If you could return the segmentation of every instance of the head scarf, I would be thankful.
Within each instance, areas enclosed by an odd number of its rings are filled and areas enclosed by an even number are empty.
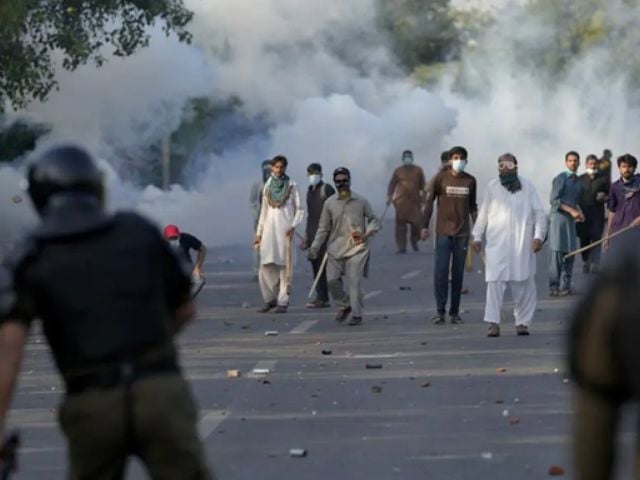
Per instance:
[[[266,196],[270,206],[276,208],[282,207],[288,199],[291,192],[290,178],[285,174],[279,177],[272,174],[266,185]]]
[[[511,170],[499,171],[499,178],[502,186],[506,189],[511,193],[514,194],[521,190],[522,186],[518,174],[517,159],[514,155],[510,154],[505,154],[500,156],[498,160],[498,164],[502,161],[509,161],[514,163],[515,168]]]

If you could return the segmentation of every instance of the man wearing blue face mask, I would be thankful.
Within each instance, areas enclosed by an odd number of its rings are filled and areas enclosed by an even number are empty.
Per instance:
[[[424,226],[421,239],[426,240],[429,235],[429,227],[434,208],[434,201],[438,201],[438,209],[436,219],[436,241],[434,283],[437,306],[437,314],[432,321],[437,325],[444,325],[449,282],[449,267],[451,263],[451,299],[449,311],[451,324],[461,324],[465,322],[459,317],[460,298],[462,291],[465,261],[469,242],[471,219],[475,222],[478,212],[476,196],[476,179],[464,171],[468,161],[467,149],[458,145],[449,151],[450,168],[444,169],[434,178],[427,196],[427,201],[424,216]]]
[[[387,204],[393,203],[396,211],[396,233],[397,253],[402,254],[406,253],[408,226],[410,229],[410,239],[413,250],[417,252],[419,248],[418,243],[422,226],[422,210],[426,181],[422,167],[414,165],[413,153],[409,150],[405,150],[402,155],[402,166],[397,167],[389,183]]]
[[[307,193],[307,209],[308,213],[306,230],[305,235],[304,248],[308,249],[314,241],[319,225],[321,213],[326,200],[336,192],[331,185],[323,182],[322,166],[317,163],[312,163],[307,168],[309,187]],[[326,270],[322,269],[321,275],[316,287],[316,294],[315,299],[306,305],[307,308],[326,308],[330,306],[326,274]],[[313,270],[314,280],[320,271],[326,248],[326,244],[321,247],[316,259],[310,260]]]

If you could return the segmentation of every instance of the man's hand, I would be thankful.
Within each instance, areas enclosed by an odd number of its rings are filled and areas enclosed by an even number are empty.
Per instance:
[[[632,225],[635,227],[636,227],[640,226],[640,216],[634,219],[631,224]]]
[[[204,274],[201,268],[201,266],[197,265],[196,265],[193,271],[193,275],[197,276],[198,278],[202,279],[204,278]]]
[[[393,201],[392,196],[387,196],[387,199],[386,204],[389,205],[393,202],[391,201]]]
[[[427,228],[423,228],[421,231],[421,233],[420,237],[422,241],[426,241],[429,237],[429,231]]]
[[[543,242],[542,240],[535,238],[532,243],[532,249],[534,253],[537,253],[542,250]]]
[[[353,240],[356,245],[359,245],[365,242],[365,238],[362,233],[358,231],[353,231],[355,232],[352,232],[351,236]]]
[[[478,241],[474,241],[472,244],[472,248],[473,250],[476,254],[480,254],[482,249],[482,243]]]
[[[310,249],[307,252],[307,257],[310,261],[314,261],[317,259],[318,253],[316,250]]]
[[[606,241],[605,239],[602,245],[602,251],[605,252],[609,249],[609,240],[607,239]]]
[[[598,192],[596,195],[596,200],[600,202],[603,202],[607,200],[608,198],[607,194],[604,192]]]
[[[299,248],[303,251],[307,250],[310,246],[309,242],[306,236],[305,237],[300,239],[299,244]]]
[[[286,234],[287,238],[292,239],[295,231],[295,228],[291,227],[286,232]]]
[[[260,246],[261,242],[261,236],[257,235],[254,237],[253,246],[254,248],[258,248]]]

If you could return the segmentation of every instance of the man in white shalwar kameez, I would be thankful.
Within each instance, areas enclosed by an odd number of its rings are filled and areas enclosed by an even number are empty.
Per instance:
[[[541,250],[547,229],[546,215],[542,204],[532,183],[518,175],[516,157],[510,154],[504,154],[499,159],[499,177],[490,181],[472,233],[474,250],[480,254],[484,238],[486,257],[485,275],[487,284],[486,303],[484,321],[490,324],[487,334],[490,338],[500,336],[501,310],[506,289],[510,288],[515,306],[514,313],[517,335],[529,335],[529,329],[537,306],[537,292],[535,283],[536,265],[535,254]]]
[[[294,250],[292,246],[292,241],[295,229],[304,219],[304,210],[301,203],[299,188],[286,174],[287,160],[285,156],[276,156],[272,161],[272,174],[265,184],[254,246],[260,249],[260,259],[259,282],[264,304],[259,311],[265,313],[275,308],[275,313],[286,313],[288,308],[294,261]]]

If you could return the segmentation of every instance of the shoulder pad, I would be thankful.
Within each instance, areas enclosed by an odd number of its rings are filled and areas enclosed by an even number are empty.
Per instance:
[[[37,254],[38,250],[38,242],[36,237],[32,235],[25,236],[13,245],[13,246],[0,262],[0,266],[6,269],[14,275],[30,258],[34,258]]]

